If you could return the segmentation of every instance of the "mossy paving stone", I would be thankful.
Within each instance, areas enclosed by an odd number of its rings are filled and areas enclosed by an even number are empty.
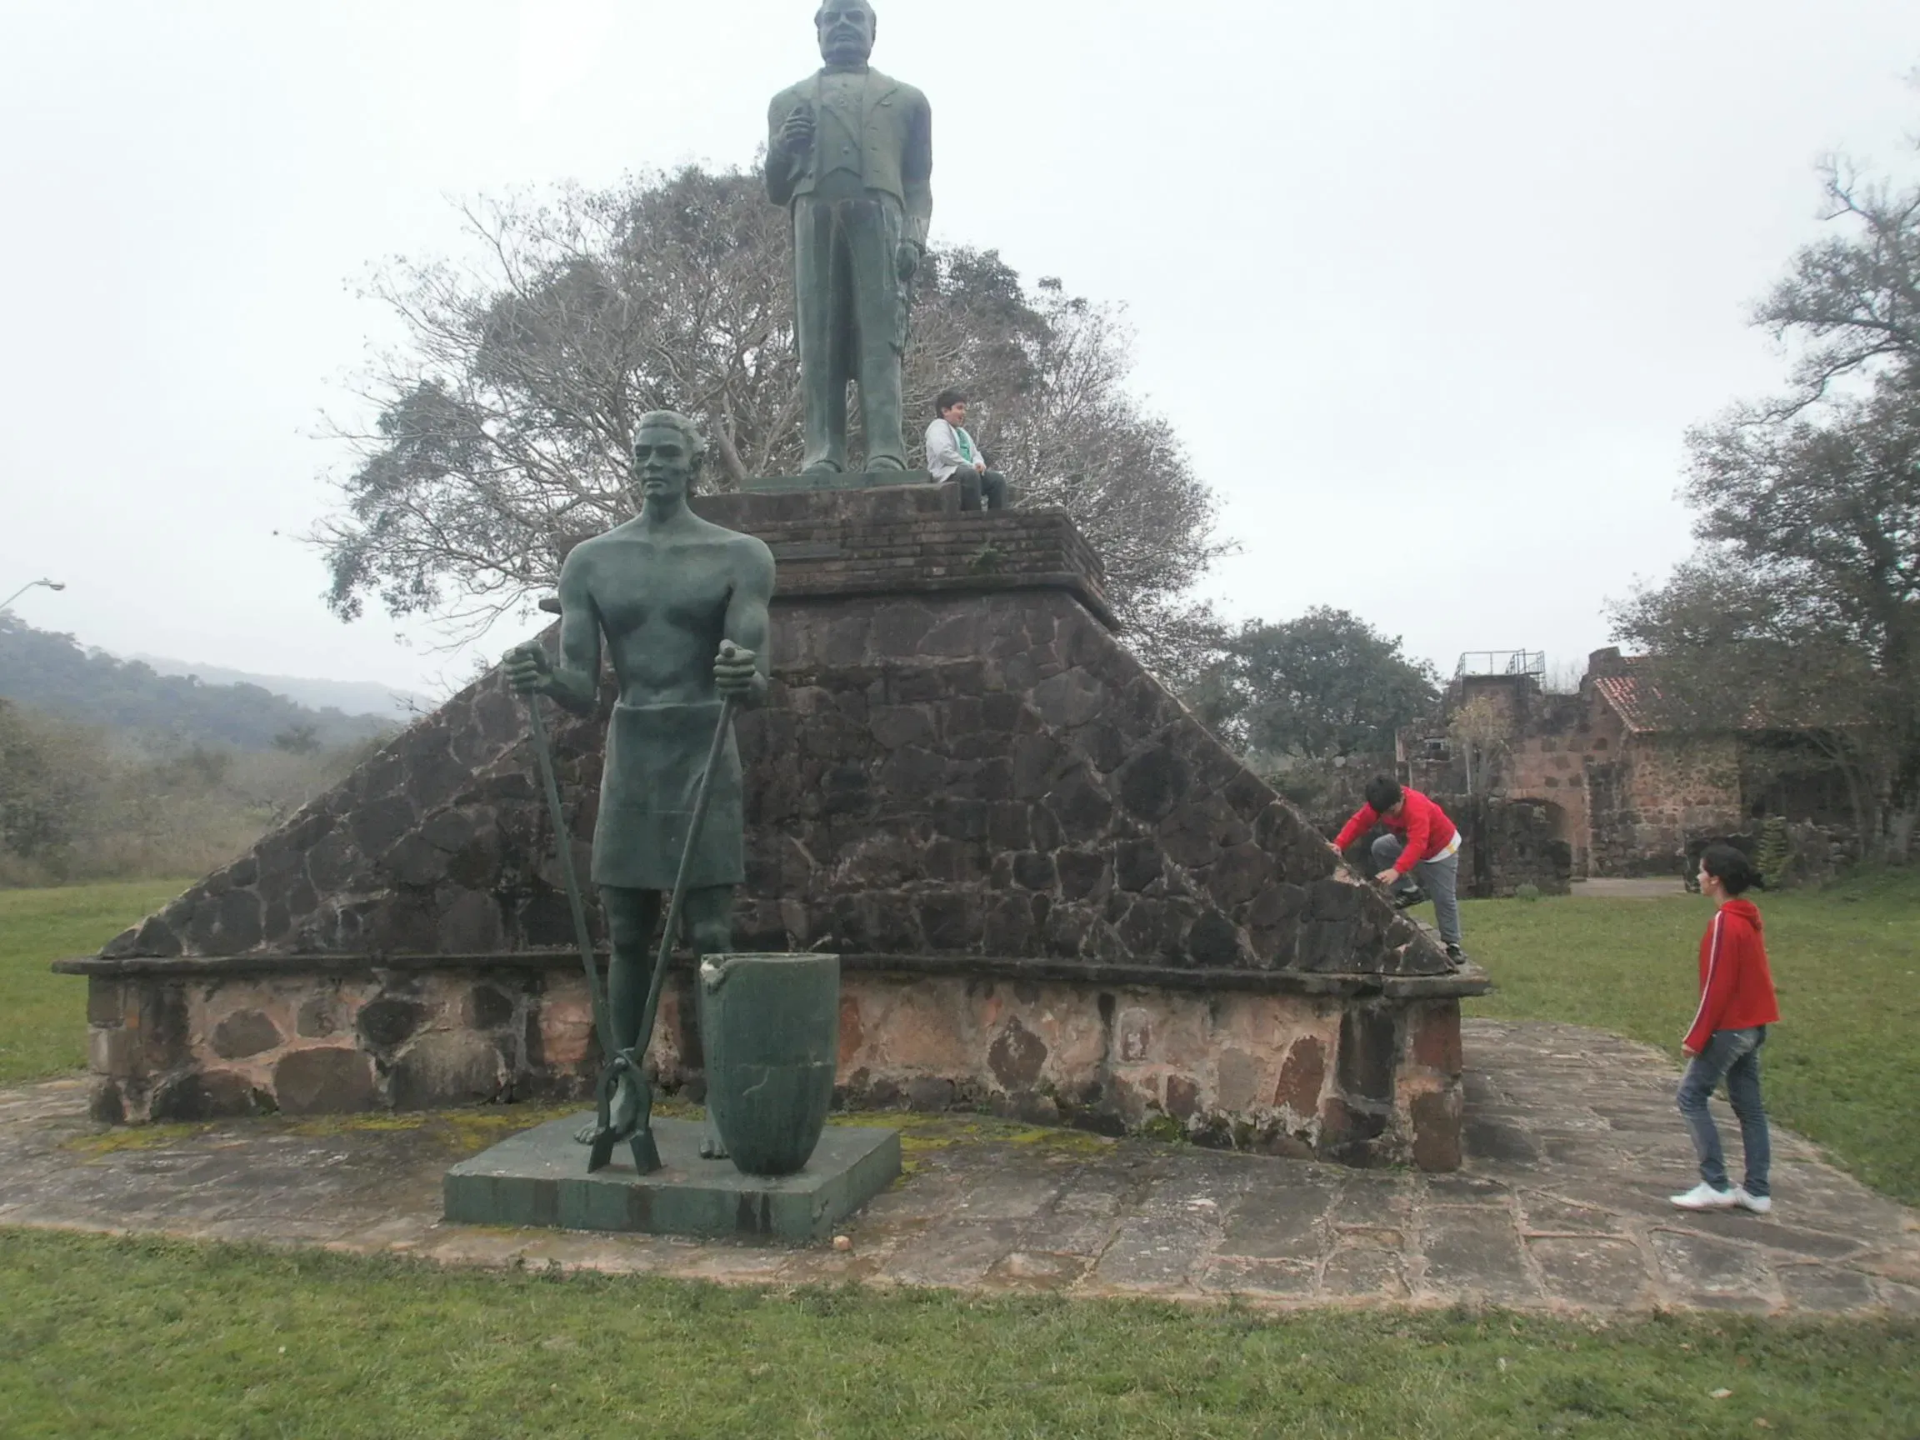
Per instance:
[[[1605,1314],[1665,1307],[1820,1314],[1908,1311],[1920,1305],[1920,1217],[1811,1157],[1776,1165],[1774,1215],[1677,1215],[1665,1199],[1692,1179],[1671,1097],[1677,1070],[1656,1052],[1565,1025],[1468,1022],[1469,1094],[1498,1095],[1502,1122],[1529,1134],[1594,1136],[1594,1157],[1520,1164],[1470,1151],[1458,1176],[1374,1172],[1052,1129],[970,1114],[852,1113],[834,1121],[897,1131],[906,1174],[841,1226],[853,1249],[772,1247],[612,1234],[441,1224],[440,1178],[451,1164],[578,1107],[512,1105],[420,1114],[265,1118],[107,1130],[85,1119],[86,1085],[69,1079],[0,1094],[0,1224],[158,1233],[215,1240],[266,1240],[363,1252],[403,1250],[454,1264],[541,1265],[785,1285],[843,1281],[1214,1300],[1230,1294],[1247,1304],[1484,1302]],[[1568,1057],[1589,1051],[1604,1083],[1573,1084]],[[690,1121],[699,1110],[668,1099],[656,1113]],[[1776,1149],[1795,1154],[1805,1142],[1781,1132]]]
[[[1644,1302],[1652,1289],[1642,1254],[1635,1243],[1623,1238],[1595,1235],[1534,1237],[1527,1241],[1528,1256],[1541,1272],[1546,1293],[1552,1299],[1577,1308],[1631,1308]]]

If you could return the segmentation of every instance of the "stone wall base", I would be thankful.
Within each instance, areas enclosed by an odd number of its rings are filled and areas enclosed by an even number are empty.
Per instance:
[[[1363,1164],[1412,1163],[1434,1169],[1458,1168],[1461,1107],[1459,1004],[1453,997],[1421,1000],[1100,987],[1071,982],[994,981],[949,977],[853,975],[843,984],[839,1079],[850,1106],[986,1109],[1039,1123],[1067,1124],[1111,1134],[1142,1133],[1218,1147]]]
[[[849,1107],[973,1108],[1114,1134],[1136,1132],[1267,1153],[1448,1170],[1459,1165],[1461,1066],[1458,998],[1190,989],[852,969],[843,975],[838,1098]],[[530,957],[327,974],[285,965],[227,973],[171,970],[165,962],[88,975],[94,1116],[109,1123],[195,1121],[255,1113],[324,1114],[589,1097],[599,1059],[584,979],[559,957]],[[652,1056],[663,1088],[702,1098],[699,1039],[691,1022],[690,975],[667,987]]]

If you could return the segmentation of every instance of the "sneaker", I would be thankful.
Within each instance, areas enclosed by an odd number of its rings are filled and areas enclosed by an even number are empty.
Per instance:
[[[1749,1193],[1741,1186],[1736,1186],[1733,1191],[1734,1202],[1737,1206],[1755,1214],[1764,1215],[1771,1211],[1773,1203],[1769,1196],[1755,1196]]]
[[[1445,947],[1450,967],[1454,970],[1460,970],[1468,963],[1467,958],[1460,946],[1450,944]]]
[[[1669,1197],[1671,1204],[1679,1209],[1693,1211],[1719,1210],[1730,1209],[1737,1205],[1739,1193],[1737,1189],[1717,1190],[1703,1182],[1689,1191]]]
[[[1409,890],[1395,890],[1392,895],[1392,903],[1395,909],[1404,910],[1426,902],[1429,898],[1424,891],[1416,887]]]

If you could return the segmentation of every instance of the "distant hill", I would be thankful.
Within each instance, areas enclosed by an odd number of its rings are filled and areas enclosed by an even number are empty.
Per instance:
[[[423,695],[372,682],[358,682],[259,674],[139,653],[128,658],[148,665],[162,676],[195,676],[208,685],[253,685],[317,710],[334,709],[348,716],[373,715],[403,724],[438,707]]]
[[[349,714],[337,707],[309,707],[256,683],[207,683],[207,676],[165,675],[145,662],[124,660],[81,646],[72,636],[38,630],[0,611],[0,696],[35,710],[154,740],[259,751],[274,748],[277,736],[301,735],[324,747],[351,744],[393,731],[398,723],[389,714]]]

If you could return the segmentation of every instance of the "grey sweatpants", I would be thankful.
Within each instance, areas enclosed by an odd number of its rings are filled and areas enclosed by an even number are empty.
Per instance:
[[[1393,888],[1404,889],[1415,879],[1433,901],[1437,926],[1444,944],[1457,947],[1462,943],[1457,895],[1458,852],[1444,858],[1420,862]],[[1372,856],[1380,869],[1390,868],[1403,852],[1404,842],[1389,832],[1377,838],[1372,844]]]

